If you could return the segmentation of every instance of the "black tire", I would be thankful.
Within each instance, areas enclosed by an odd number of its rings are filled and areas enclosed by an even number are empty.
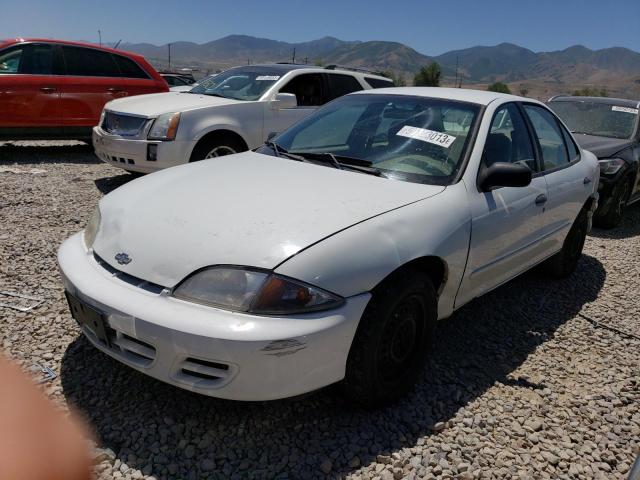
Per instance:
[[[601,228],[610,229],[617,227],[621,222],[629,195],[630,189],[630,181],[625,177],[616,187],[613,192],[609,206],[606,212],[602,213],[599,212],[594,218],[594,225]]]
[[[569,276],[576,270],[579,259],[580,259],[586,238],[588,227],[588,218],[587,211],[583,208],[574,222],[563,244],[561,251],[556,254],[545,262],[545,266],[548,274],[557,278],[565,278]]]
[[[342,385],[344,394],[351,401],[367,408],[372,408],[389,404],[405,394],[414,384],[422,371],[431,347],[437,315],[437,297],[433,286],[428,276],[419,272],[404,272],[401,276],[397,275],[377,287],[361,319],[347,359],[346,373]]]
[[[197,144],[192,153],[190,158],[190,162],[200,161],[205,159],[218,157],[242,152],[247,150],[247,146],[240,140],[230,135],[216,135],[212,136],[206,137]],[[217,150],[219,154],[213,154]]]

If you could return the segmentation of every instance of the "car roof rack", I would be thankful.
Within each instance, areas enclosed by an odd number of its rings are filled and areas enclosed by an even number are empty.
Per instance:
[[[388,78],[383,72],[374,70],[356,67],[344,66],[335,64],[331,64],[324,67],[325,69],[330,70],[334,70],[339,69],[371,74],[372,75],[383,76],[381,77]]]

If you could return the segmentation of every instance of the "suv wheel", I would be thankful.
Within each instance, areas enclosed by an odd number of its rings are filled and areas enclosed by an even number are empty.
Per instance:
[[[230,136],[216,136],[203,139],[197,144],[192,153],[189,161],[192,162],[206,159],[210,159],[242,152],[247,150],[246,146],[236,139]]]
[[[630,181],[625,177],[614,190],[609,207],[605,213],[594,218],[595,225],[599,227],[609,229],[617,227],[621,222],[628,197],[630,189]]]

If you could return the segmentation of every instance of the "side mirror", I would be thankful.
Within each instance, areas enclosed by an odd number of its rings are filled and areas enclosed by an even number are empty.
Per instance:
[[[270,132],[267,136],[267,141],[270,141],[278,135],[278,132]]]
[[[297,107],[297,98],[295,94],[289,93],[277,93],[271,103],[272,103],[273,108],[278,109],[294,108]]]
[[[479,186],[482,191],[486,192],[498,187],[524,187],[530,185],[532,178],[532,170],[526,165],[515,163],[497,162],[483,169],[479,176]]]

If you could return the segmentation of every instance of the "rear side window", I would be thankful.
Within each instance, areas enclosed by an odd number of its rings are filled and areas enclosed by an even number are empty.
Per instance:
[[[24,46],[19,46],[11,48],[0,53],[0,74],[13,74],[18,73],[23,53]]]
[[[119,55],[112,55],[116,62],[120,70],[122,76],[127,78],[131,78],[148,79],[149,75],[135,62],[129,58]]]
[[[544,170],[550,170],[567,165],[570,161],[567,152],[564,137],[558,123],[553,115],[547,110],[537,106],[524,104],[524,108],[533,126],[542,154],[544,165]]]
[[[359,82],[353,77],[349,75],[337,74],[328,74],[328,80],[330,92],[330,100],[334,99],[353,92],[363,90],[363,88]]]
[[[373,88],[387,88],[396,86],[394,85],[393,81],[389,80],[384,80],[376,78],[370,77],[365,77],[365,81]]]
[[[51,75],[53,72],[53,49],[51,45],[45,44],[30,44],[25,46],[24,52],[20,67],[20,73],[26,74],[43,75]]]
[[[295,77],[279,91],[283,93],[292,93],[296,95],[298,107],[311,106],[320,106],[327,102],[327,98],[323,86],[323,79],[321,74],[302,74]]]
[[[120,72],[116,63],[110,53],[93,49],[78,47],[62,46],[67,75],[78,76],[107,77],[120,77]]]

